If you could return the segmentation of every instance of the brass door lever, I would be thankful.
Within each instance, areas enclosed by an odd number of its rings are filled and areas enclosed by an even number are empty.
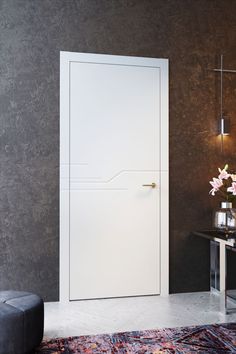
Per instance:
[[[156,183],[152,182],[154,183],[148,184],[144,184],[141,186],[154,188],[156,187]]]

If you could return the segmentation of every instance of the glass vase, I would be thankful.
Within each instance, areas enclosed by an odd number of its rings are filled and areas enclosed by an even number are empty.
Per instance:
[[[220,208],[214,212],[213,221],[213,227],[217,229],[228,233],[236,231],[236,209],[232,207],[232,203],[230,202],[221,202],[221,208]]]

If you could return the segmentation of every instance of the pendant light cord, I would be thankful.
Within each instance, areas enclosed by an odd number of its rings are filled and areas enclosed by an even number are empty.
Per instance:
[[[220,88],[220,113],[221,111],[220,116],[220,125],[222,124],[223,114],[223,56],[221,53],[221,71]],[[223,153],[223,135],[221,132],[221,153]]]
[[[221,55],[221,78],[220,83],[221,81],[220,85],[221,89],[220,87],[220,104],[221,118],[223,118],[223,55]]]

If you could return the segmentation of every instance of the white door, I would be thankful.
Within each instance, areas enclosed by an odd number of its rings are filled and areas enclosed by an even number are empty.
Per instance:
[[[161,73],[158,60],[130,58],[96,55],[90,55],[90,60],[85,60],[83,56],[69,63],[69,98],[68,102],[69,140],[69,291],[69,300],[115,297],[160,294],[161,263],[160,246],[160,216],[161,148],[160,140],[161,108]]]

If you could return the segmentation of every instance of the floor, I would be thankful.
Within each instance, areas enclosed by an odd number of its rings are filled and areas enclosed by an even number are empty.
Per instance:
[[[220,311],[222,304],[219,296],[208,292],[198,292],[200,293],[176,294],[166,297],[154,296],[126,298],[79,301],[66,304],[58,303],[54,302],[45,304],[45,338],[62,337],[89,334],[109,333],[123,331],[150,329],[165,327],[187,326],[192,325],[229,322],[236,322],[236,313],[227,315]]]

